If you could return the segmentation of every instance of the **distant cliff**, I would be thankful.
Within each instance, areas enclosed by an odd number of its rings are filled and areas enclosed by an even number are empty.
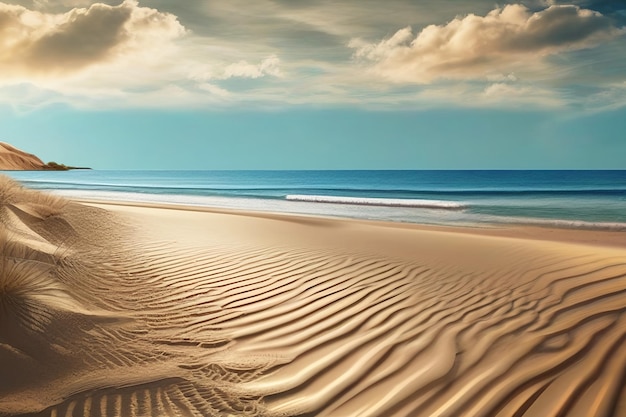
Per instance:
[[[0,170],[64,170],[75,169],[75,167],[70,167],[54,162],[45,163],[35,155],[23,151],[3,142],[0,142]]]

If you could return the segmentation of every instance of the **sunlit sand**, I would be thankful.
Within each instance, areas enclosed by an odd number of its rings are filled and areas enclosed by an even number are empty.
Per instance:
[[[576,243],[565,242],[571,234],[547,229],[517,229],[488,232],[274,214],[106,204],[81,204],[22,189],[8,180],[0,188],[1,245],[0,306],[0,415],[159,416],[261,415],[273,416],[626,416],[626,243],[620,235],[577,231]]]

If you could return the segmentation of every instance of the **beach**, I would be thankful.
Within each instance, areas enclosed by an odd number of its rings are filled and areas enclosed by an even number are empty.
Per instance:
[[[75,202],[9,185],[3,184],[3,247],[0,340],[0,365],[5,376],[0,381],[0,415],[163,416],[261,415],[279,416],[620,416],[626,411],[626,243],[621,232],[574,231],[516,227],[498,230],[427,226],[287,214],[160,205]]]

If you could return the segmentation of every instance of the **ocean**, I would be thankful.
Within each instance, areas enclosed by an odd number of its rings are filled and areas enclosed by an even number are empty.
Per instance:
[[[179,204],[209,207],[252,210],[443,225],[460,225],[477,227],[502,224],[522,224],[572,228],[626,230],[626,171],[381,171],[377,170],[357,171],[132,171],[74,170],[65,172],[33,171],[3,172],[30,188],[48,191],[72,198]]]

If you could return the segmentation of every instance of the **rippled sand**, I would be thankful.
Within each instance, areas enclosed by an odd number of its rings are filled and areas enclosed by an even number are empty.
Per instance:
[[[626,247],[608,247],[430,230],[408,226],[275,215],[225,213],[140,207],[83,205],[21,190],[7,181],[0,186],[0,207],[2,259],[0,277],[0,415],[85,416],[220,416],[233,415],[304,416],[626,416]]]

